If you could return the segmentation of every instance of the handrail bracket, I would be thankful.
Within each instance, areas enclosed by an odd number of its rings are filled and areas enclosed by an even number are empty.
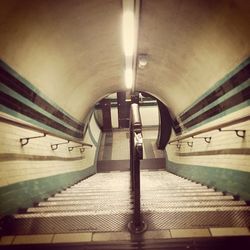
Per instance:
[[[51,144],[51,148],[53,151],[58,149],[58,145],[68,144],[70,141],[68,140],[69,141],[55,144]]]
[[[237,134],[235,135],[241,138],[245,138],[246,130],[244,130],[234,129],[230,130],[219,128],[218,130],[221,132],[234,132]]]
[[[206,143],[210,143],[212,138],[210,135],[210,137],[206,137],[205,135],[205,137],[193,136],[191,137],[194,139],[204,139]]]
[[[73,151],[74,148],[83,148],[84,146],[88,147],[92,147],[92,145],[87,143],[78,143],[82,145],[68,147],[68,151],[71,151],[69,152]]]

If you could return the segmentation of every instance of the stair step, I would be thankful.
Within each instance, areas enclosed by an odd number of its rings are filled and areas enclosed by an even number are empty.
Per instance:
[[[87,199],[92,197],[96,197],[113,198],[111,197],[115,198],[119,197],[126,198],[130,198],[131,196],[131,194],[127,192],[128,193],[117,193],[109,192],[111,193],[104,192],[106,193],[96,193],[91,195],[90,193],[59,193],[55,194],[54,198],[55,197],[86,197]]]
[[[208,200],[210,201],[205,200],[201,201],[202,200],[197,200],[189,201],[191,200],[181,201],[175,200],[169,201],[157,200],[151,201],[153,200],[142,200],[142,206],[156,206],[161,207],[159,206],[170,207],[179,207],[192,206],[190,207],[197,206],[237,206],[235,205],[242,206],[247,204],[243,201],[227,200]],[[131,202],[123,203],[119,202],[115,203],[106,202],[98,203],[87,202],[83,200],[79,201],[79,200],[75,201],[58,201],[50,202],[52,201],[45,202],[41,202],[37,205],[40,207],[59,206],[70,206],[68,205],[77,206],[82,206],[99,207],[97,206],[109,207],[116,206],[114,207],[121,206],[130,206]]]
[[[152,187],[163,187],[161,186],[170,187],[181,187],[185,186],[189,187],[196,187],[205,186],[199,183],[188,182],[182,183],[184,182],[170,182],[167,180],[166,180],[159,183],[157,183],[159,182],[151,183],[144,181],[144,183],[141,183],[142,188],[143,186],[147,187],[148,185]],[[126,186],[118,183],[116,184],[111,184],[110,182],[106,183],[102,183],[102,185],[97,185],[93,183],[91,185],[89,184],[81,184],[83,185],[77,184],[71,187],[71,189],[75,188],[75,189],[79,188],[98,189],[105,189],[109,190],[111,189],[115,190],[116,188],[121,189],[123,188],[121,187],[125,187],[125,188],[129,186],[130,180],[127,180]],[[107,186],[108,183],[108,188]]]
[[[81,204],[83,205],[74,205],[68,206],[70,205],[62,206],[45,206],[33,207],[28,209],[27,212],[32,213],[51,212],[70,211],[83,211],[110,210],[114,209],[115,210],[120,210],[118,209],[124,210],[128,210],[128,211],[132,209],[132,205],[130,204],[123,204],[119,206],[119,204],[115,205],[115,206],[111,204],[102,204],[98,206],[96,205],[87,205]]]
[[[46,200],[51,201],[60,201],[60,200],[64,201],[69,200],[83,200],[91,202],[94,201],[100,201],[98,202],[107,201],[111,202],[115,201],[120,202],[127,201],[129,200],[130,202],[130,198],[129,196],[125,197],[119,197],[119,199],[118,200],[117,196],[109,196],[103,197],[105,196],[89,197],[88,196],[87,200],[85,196],[78,196],[62,197],[58,196],[60,197],[50,197]]]
[[[26,218],[46,218],[50,217],[67,216],[72,216],[93,215],[117,214],[122,213],[133,213],[131,212],[130,212],[126,209],[111,209],[113,210],[103,211],[65,211],[46,213],[35,213],[15,214],[14,217],[15,219]],[[172,213],[179,212],[183,213],[190,212],[209,212],[207,211],[214,212],[234,212],[232,211],[239,212],[244,211],[248,212],[248,215],[250,215],[250,208],[248,207],[219,207],[221,208],[215,207],[194,207],[190,208],[174,208],[156,209],[155,207],[154,211],[159,212],[167,212]],[[143,212],[152,211],[150,208]]]
[[[99,210],[96,206],[96,208],[89,209],[82,206],[77,209],[75,208],[77,207],[60,207],[60,209],[53,207],[53,209],[51,209],[51,207],[44,208],[46,207],[41,207],[30,209],[27,211],[30,213],[44,214],[45,212],[50,214],[53,213],[66,213],[68,214],[76,212],[87,214],[105,213],[110,211],[110,210],[118,212],[128,212],[132,210],[132,206],[129,208],[125,206],[123,207],[110,207],[107,209],[100,208]],[[212,211],[250,211],[250,208],[245,206],[246,207],[242,206],[241,207],[237,206],[233,206],[229,207],[225,206],[221,207],[166,207],[162,208],[156,207],[146,207],[142,206],[142,212],[148,212],[146,211],[157,212],[183,212]],[[20,214],[23,215],[28,215],[26,214]],[[19,217],[14,217],[17,218],[21,218]]]
[[[131,194],[126,193],[122,194],[118,193],[112,193],[94,194],[76,193],[78,194],[74,193],[59,193],[54,196],[54,197],[61,198],[72,197],[77,198],[77,197],[81,198],[85,197],[87,199],[95,199],[99,197],[100,199],[104,199],[125,198],[130,198],[131,196]],[[179,196],[183,197],[190,196],[221,196],[224,194],[221,192],[186,192],[188,193],[182,192],[172,193],[164,192],[166,193],[154,192],[150,193],[146,192],[142,192],[141,195],[141,197],[158,197],[165,196],[163,197],[174,196]]]
[[[197,192],[179,193],[157,193],[159,192],[152,193],[142,192],[141,195],[142,199],[144,197],[169,197],[167,196],[172,197],[170,196],[177,197],[181,197],[204,196],[223,196],[223,193],[221,192]]]
[[[245,201],[225,200],[214,200],[206,201],[208,200],[198,201],[177,201],[165,202],[158,200],[160,201],[151,201],[145,202],[147,201],[142,201],[142,206],[155,207],[163,208],[166,207],[207,207],[214,206],[212,207],[221,206],[246,206],[246,202]]]
[[[141,192],[148,192],[152,193],[157,192],[169,192],[174,193],[174,192],[178,193],[183,192],[187,193],[190,192],[215,192],[215,190],[211,188],[203,187],[205,188],[187,188],[189,189],[177,188],[168,188],[162,189],[164,188],[158,189],[141,189]],[[68,193],[73,194],[97,194],[95,193],[100,194],[107,193],[107,191],[100,190],[96,190],[90,191],[83,189],[82,191],[81,189],[77,190],[72,189],[68,189],[60,192],[62,194]],[[128,191],[121,190],[110,190],[109,192],[120,194],[118,193],[128,193]]]
[[[118,202],[112,201],[112,203],[109,201],[105,201],[105,200],[101,202],[99,200],[95,201],[75,200],[62,200],[60,201],[49,201],[41,202],[37,205],[40,206],[56,206],[73,205],[82,205],[80,204],[90,205],[97,206],[101,204],[102,205],[111,205],[115,206],[121,204],[125,205],[126,203],[129,207],[129,204],[131,204],[131,201],[129,200],[121,202],[122,201],[116,201]]]
[[[173,200],[171,201],[196,201],[203,200],[201,201],[208,200],[234,200],[234,197],[229,195],[225,196],[208,196],[202,197],[204,196],[198,197],[189,196],[187,197],[161,197],[160,199],[157,197],[152,197],[149,199],[145,199],[147,198],[142,197],[142,202],[146,200],[157,201],[165,201],[165,202]]]
[[[85,211],[100,210],[125,209],[129,210],[133,208],[132,204],[116,204],[115,206],[112,204],[101,204],[97,205],[89,204],[68,204],[62,205],[58,204],[56,207],[56,205],[33,207],[28,209],[27,212],[33,213],[44,212],[49,212],[72,211]],[[228,209],[231,207],[235,208],[235,207],[239,208],[239,210],[246,207],[244,202],[232,201],[222,201],[224,202],[218,201],[213,202],[209,201],[211,202],[189,202],[185,203],[181,202],[169,203],[143,203],[141,206],[143,210],[158,210],[156,209],[162,210],[170,208],[184,208],[191,207],[189,208],[206,207],[211,207],[218,208],[219,210],[223,207],[228,207]]]
[[[98,231],[106,232],[119,231],[127,231],[127,225],[131,218],[131,212],[110,213],[106,213],[94,213],[86,215],[87,214],[81,212],[34,214],[27,214],[26,217],[17,216],[12,225],[12,234],[42,234],[87,231],[85,232]],[[148,230],[156,230],[180,228],[184,229],[216,227],[247,227],[250,223],[249,211],[189,211],[184,212],[175,210],[170,212],[152,212],[148,211],[143,213],[143,218],[148,224]]]
[[[250,212],[250,207],[244,206],[238,207],[240,206],[232,206],[230,207],[224,206],[222,207],[184,207],[166,208],[152,208],[144,209],[144,211],[151,211],[160,212],[184,212],[182,213],[189,212],[204,212],[211,211],[215,212],[222,211],[246,211]],[[249,214],[250,216],[250,213]]]
[[[181,201],[164,202],[162,201],[150,201],[149,199],[148,203],[146,200],[142,201],[142,205],[158,206],[173,207],[195,206],[242,206],[247,205],[245,201],[225,200],[197,201],[185,201],[187,202]],[[73,205],[75,206],[80,205],[96,207],[98,205],[89,203],[89,204],[84,201],[63,201],[59,202],[41,202],[37,205],[41,207],[44,206],[64,206]],[[98,206],[107,206],[105,207],[113,206],[115,205],[114,204],[106,203],[102,203]],[[114,206],[121,206],[123,206],[131,203],[123,204],[124,203],[119,203]]]
[[[158,195],[152,196],[154,195],[149,196],[145,196],[141,195],[142,201],[145,200],[160,200],[164,201],[179,200],[183,201],[186,200],[233,200],[234,198],[235,197],[229,195],[225,196],[218,195],[198,196],[189,196],[191,195],[185,196],[178,195],[166,196],[168,195],[162,196],[156,196]],[[79,200],[84,200],[87,202],[91,202],[95,201],[100,202],[111,202],[109,203],[116,202],[121,202],[130,201],[130,197],[118,197],[120,198],[109,196],[111,197],[101,197],[103,196],[95,197],[88,197],[88,199],[85,198],[87,197],[81,196],[73,196],[71,197],[52,197],[48,198],[48,201],[65,201],[72,200],[70,201]]]
[[[64,211],[45,213],[31,213],[19,214],[15,214],[12,216],[16,219],[31,218],[43,218],[45,219],[51,217],[58,217],[63,216],[61,217],[70,216],[68,217],[75,216],[88,216],[93,215],[91,216],[100,215],[107,215],[105,214],[111,215],[116,214],[127,213],[131,214],[133,212],[131,212],[126,209],[118,209],[116,210],[112,209],[114,210],[104,211]]]
[[[156,186],[144,187],[142,185],[141,190],[144,191],[151,191],[153,192],[159,190],[165,191],[166,190],[174,190],[172,191],[177,190],[177,191],[188,190],[206,190],[210,189],[206,186],[187,186],[183,187],[173,186],[167,186],[161,185],[163,186],[155,187]],[[213,188],[212,190],[214,190]]]

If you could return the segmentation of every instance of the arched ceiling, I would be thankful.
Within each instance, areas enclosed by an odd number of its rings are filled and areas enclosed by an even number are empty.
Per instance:
[[[137,88],[154,94],[169,106],[174,114],[178,114],[190,105],[209,88],[222,78],[250,55],[250,1],[216,0],[142,0],[141,12],[138,53],[144,53],[148,54],[148,65],[142,70],[138,69],[137,74]]]
[[[124,57],[122,47],[121,24],[122,18],[122,1],[116,0],[1,0],[0,4],[0,58],[34,85],[44,94],[55,102],[78,120],[84,119],[97,100],[110,93],[125,90],[124,81]],[[136,84],[136,90],[146,91],[155,95],[169,106],[173,113],[178,114],[186,108],[197,98],[226,74],[249,56],[250,48],[250,1],[240,0],[142,0],[139,29],[138,53],[148,53],[148,65],[143,69],[137,69]]]
[[[123,75],[124,61],[122,49],[121,28],[121,21],[122,5],[120,1],[114,0],[105,1],[101,0],[29,0],[15,1],[5,0],[0,2],[1,15],[0,30],[1,37],[0,42],[0,51],[1,59],[8,64],[51,99],[77,119],[82,120],[96,101],[104,95],[125,88],[123,84]]]

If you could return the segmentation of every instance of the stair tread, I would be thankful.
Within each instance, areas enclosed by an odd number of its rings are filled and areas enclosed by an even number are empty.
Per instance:
[[[128,209],[111,209],[113,210],[103,211],[87,211],[89,212],[81,211],[70,211],[47,213],[34,213],[16,214],[15,213],[14,218],[18,219],[19,218],[35,218],[40,217],[42,218],[58,216],[71,216],[86,215],[107,214],[126,213],[130,213],[132,212]],[[167,208],[161,209],[157,208],[151,209],[144,209],[144,213],[146,211],[151,211],[153,210],[159,212],[173,213],[178,212],[206,212],[210,211],[215,212],[232,212],[241,213],[241,211],[246,211],[250,212],[250,207],[223,207],[217,208],[219,207],[193,207],[191,208]]]

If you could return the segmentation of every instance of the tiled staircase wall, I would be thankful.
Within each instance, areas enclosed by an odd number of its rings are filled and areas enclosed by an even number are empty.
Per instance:
[[[73,142],[63,145],[59,145],[57,150],[52,150],[50,145],[55,143],[66,142],[59,138],[48,135],[46,137],[30,140],[29,144],[22,147],[19,140],[20,138],[32,136],[39,136],[40,134],[27,129],[1,122],[0,131],[0,136],[1,140],[0,147],[0,197],[1,201],[0,206],[0,214],[3,215],[13,213],[19,208],[23,208],[31,206],[33,202],[36,202],[57,192],[66,186],[74,183],[96,172],[97,152],[99,148],[101,133],[97,125],[93,116],[92,117],[83,141],[92,144],[92,148],[87,147],[82,154],[77,147],[69,153],[68,146],[74,146],[78,145]],[[1,113],[1,116],[8,116],[4,113]]]
[[[168,160],[167,163],[167,170],[174,173],[208,185],[213,186],[223,191],[227,191],[239,196],[246,200],[250,200],[250,123],[249,119],[250,109],[250,59],[248,58],[217,82],[201,96],[189,107],[176,117],[174,124],[175,133],[172,133],[172,137],[169,141],[185,136],[186,138],[182,140],[179,148],[176,146],[177,142],[173,143],[166,148]],[[222,132],[218,129],[221,124],[230,122],[233,125],[222,127],[222,130],[245,130],[245,134],[244,138],[238,137],[235,131],[226,131]],[[196,137],[212,137],[209,144],[203,138],[196,139],[187,136],[196,132]],[[235,124],[234,120],[241,120]],[[197,133],[200,131],[206,131],[208,132]],[[213,126],[214,130],[208,130]],[[241,136],[244,133],[240,132]]]
[[[167,170],[178,175],[215,187],[223,191],[227,191],[239,196],[246,200],[250,200],[250,134],[250,122],[248,119],[247,121],[223,128],[229,130],[238,129],[246,131],[245,138],[237,137],[235,131],[221,132],[215,130],[196,135],[202,137],[212,137],[211,142],[207,144],[204,139],[199,139],[187,138],[182,141],[189,142],[193,142],[193,146],[191,147],[186,144],[188,143],[182,143],[180,148],[178,149],[175,143],[167,146],[166,150],[168,159],[167,162]],[[237,111],[221,117],[196,129],[189,131],[194,132],[197,130],[232,120],[236,118],[240,118],[249,115],[250,111],[250,107],[246,107]],[[173,132],[172,140],[176,138]]]

